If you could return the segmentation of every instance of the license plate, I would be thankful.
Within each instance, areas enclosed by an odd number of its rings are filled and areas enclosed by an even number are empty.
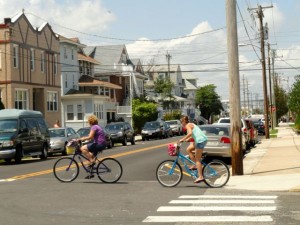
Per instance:
[[[220,143],[217,141],[211,141],[206,144],[209,146],[216,146]]]

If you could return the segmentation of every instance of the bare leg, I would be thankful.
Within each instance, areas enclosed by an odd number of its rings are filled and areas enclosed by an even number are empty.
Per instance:
[[[87,145],[83,145],[80,149],[84,156],[88,157],[87,158],[90,162],[94,162],[94,157],[92,153],[88,151],[90,150],[87,149]]]
[[[194,142],[190,142],[190,145],[188,146],[186,150],[189,155],[190,159],[195,162],[195,154],[194,156],[195,152],[195,147]],[[190,167],[192,168],[195,166]]]
[[[195,154],[196,165],[198,172],[198,179],[196,180],[203,180],[202,167],[201,159],[203,151],[203,149],[196,149]]]

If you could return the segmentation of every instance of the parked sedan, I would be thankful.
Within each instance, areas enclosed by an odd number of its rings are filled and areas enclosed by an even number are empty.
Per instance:
[[[254,126],[257,130],[259,135],[265,135],[265,126],[264,122],[263,122],[260,120],[254,120],[253,122]]]
[[[182,135],[183,133],[183,128],[181,123],[180,120],[167,120],[169,121],[164,121],[169,124],[171,128],[174,135]]]
[[[208,141],[204,149],[204,151],[208,153],[209,156],[230,157],[232,156],[231,151],[231,137],[230,124],[219,124],[215,124],[200,125],[199,128],[205,133],[208,139]],[[244,152],[246,149],[245,141],[242,141],[242,151]]]
[[[85,137],[89,135],[90,131],[90,127],[83,127],[85,128],[81,128],[76,132],[78,133],[80,137]],[[106,144],[107,148],[111,148],[113,147],[113,143],[111,139],[111,137],[108,131],[104,128],[101,128],[105,130]],[[83,141],[82,144],[87,144],[93,142],[93,140],[85,140],[87,141]]]
[[[76,133],[74,129],[70,127],[63,127],[61,128],[49,128],[50,138],[50,143],[49,152],[48,152],[50,155],[54,153],[62,153],[63,155],[67,155],[66,148],[66,143],[72,139],[78,139],[80,136]]]
[[[157,121],[149,121],[151,122],[146,122],[143,127],[141,133],[143,142],[145,140],[149,140],[151,138],[162,138],[164,137],[164,133],[163,124],[161,122]]]

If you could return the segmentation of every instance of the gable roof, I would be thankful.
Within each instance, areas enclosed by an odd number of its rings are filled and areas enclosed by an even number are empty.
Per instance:
[[[106,87],[112,89],[122,89],[122,87],[118,85],[104,81],[102,81],[93,77],[86,75],[82,75],[79,79],[79,86],[99,86]]]

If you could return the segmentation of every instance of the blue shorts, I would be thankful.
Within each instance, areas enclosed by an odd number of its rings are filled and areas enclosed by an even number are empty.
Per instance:
[[[88,145],[87,143],[87,149],[91,152],[96,156],[98,152],[102,151],[102,150],[106,149],[106,145],[104,144],[93,143],[89,143]]]
[[[206,141],[199,143],[195,143],[195,149],[204,149],[204,148],[207,143],[207,141]]]

